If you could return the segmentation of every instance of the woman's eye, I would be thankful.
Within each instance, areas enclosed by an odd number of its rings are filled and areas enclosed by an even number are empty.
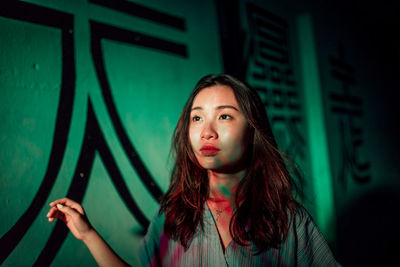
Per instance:
[[[201,120],[201,117],[197,116],[193,116],[192,119],[193,122],[196,122]]]
[[[220,119],[225,120],[231,119],[232,117],[230,115],[224,114],[220,116]]]

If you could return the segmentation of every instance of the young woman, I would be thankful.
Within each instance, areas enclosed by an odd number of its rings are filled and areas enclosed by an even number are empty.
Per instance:
[[[173,150],[175,158],[175,164],[171,177],[170,187],[162,199],[160,209],[153,220],[143,241],[140,253],[141,260],[144,266],[332,266],[338,265],[320,232],[306,211],[293,198],[294,183],[283,158],[277,147],[262,103],[256,92],[238,80],[228,75],[209,75],[199,81],[184,107],[175,130],[173,140]],[[59,218],[63,219],[77,238],[84,241],[99,264],[125,264],[106,244],[88,222],[80,205],[68,199],[63,199],[50,203],[52,207],[48,215],[50,221]]]

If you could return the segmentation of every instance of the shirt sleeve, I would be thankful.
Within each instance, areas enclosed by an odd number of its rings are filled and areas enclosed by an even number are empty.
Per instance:
[[[158,211],[154,217],[149,226],[146,234],[141,243],[139,247],[139,258],[142,266],[162,266],[162,260],[160,257],[160,242],[165,218],[163,214],[160,215]]]
[[[300,208],[295,216],[295,224],[297,239],[297,254],[298,266],[341,266],[335,259],[332,252],[329,247],[324,237],[308,213],[304,208]]]

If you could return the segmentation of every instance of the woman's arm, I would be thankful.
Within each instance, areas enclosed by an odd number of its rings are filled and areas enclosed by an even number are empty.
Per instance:
[[[341,266],[339,262],[337,262],[324,237],[317,226],[314,222],[311,216],[306,210],[307,209],[301,207],[297,211],[295,215],[295,228],[297,240],[297,266],[326,266],[339,267]]]
[[[59,219],[63,220],[74,236],[85,243],[99,266],[128,266],[128,264],[119,257],[97,232],[91,225],[87,218],[83,207],[79,204],[67,198],[63,198],[54,201],[50,204],[51,208],[47,215],[49,222],[53,222],[55,219]]]

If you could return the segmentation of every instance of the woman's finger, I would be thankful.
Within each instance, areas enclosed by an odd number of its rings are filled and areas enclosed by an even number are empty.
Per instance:
[[[58,203],[56,206],[58,210],[64,214],[71,216],[73,218],[75,218],[79,216],[81,214],[78,214],[78,213],[75,209],[71,208],[68,206]]]
[[[53,207],[53,209],[52,207],[48,213],[47,213],[46,217],[48,218],[49,222],[53,222],[56,219],[60,219],[66,222],[65,217],[64,213],[63,213],[55,207]]]
[[[57,208],[56,207],[52,207],[47,214],[46,217],[54,217],[54,215],[57,210]]]
[[[62,199],[58,199],[50,203],[51,208],[52,207],[54,207],[58,204],[60,204],[64,206],[67,206],[74,209],[78,211],[79,213],[84,214],[84,211],[81,205],[78,203],[68,198],[60,198]]]

